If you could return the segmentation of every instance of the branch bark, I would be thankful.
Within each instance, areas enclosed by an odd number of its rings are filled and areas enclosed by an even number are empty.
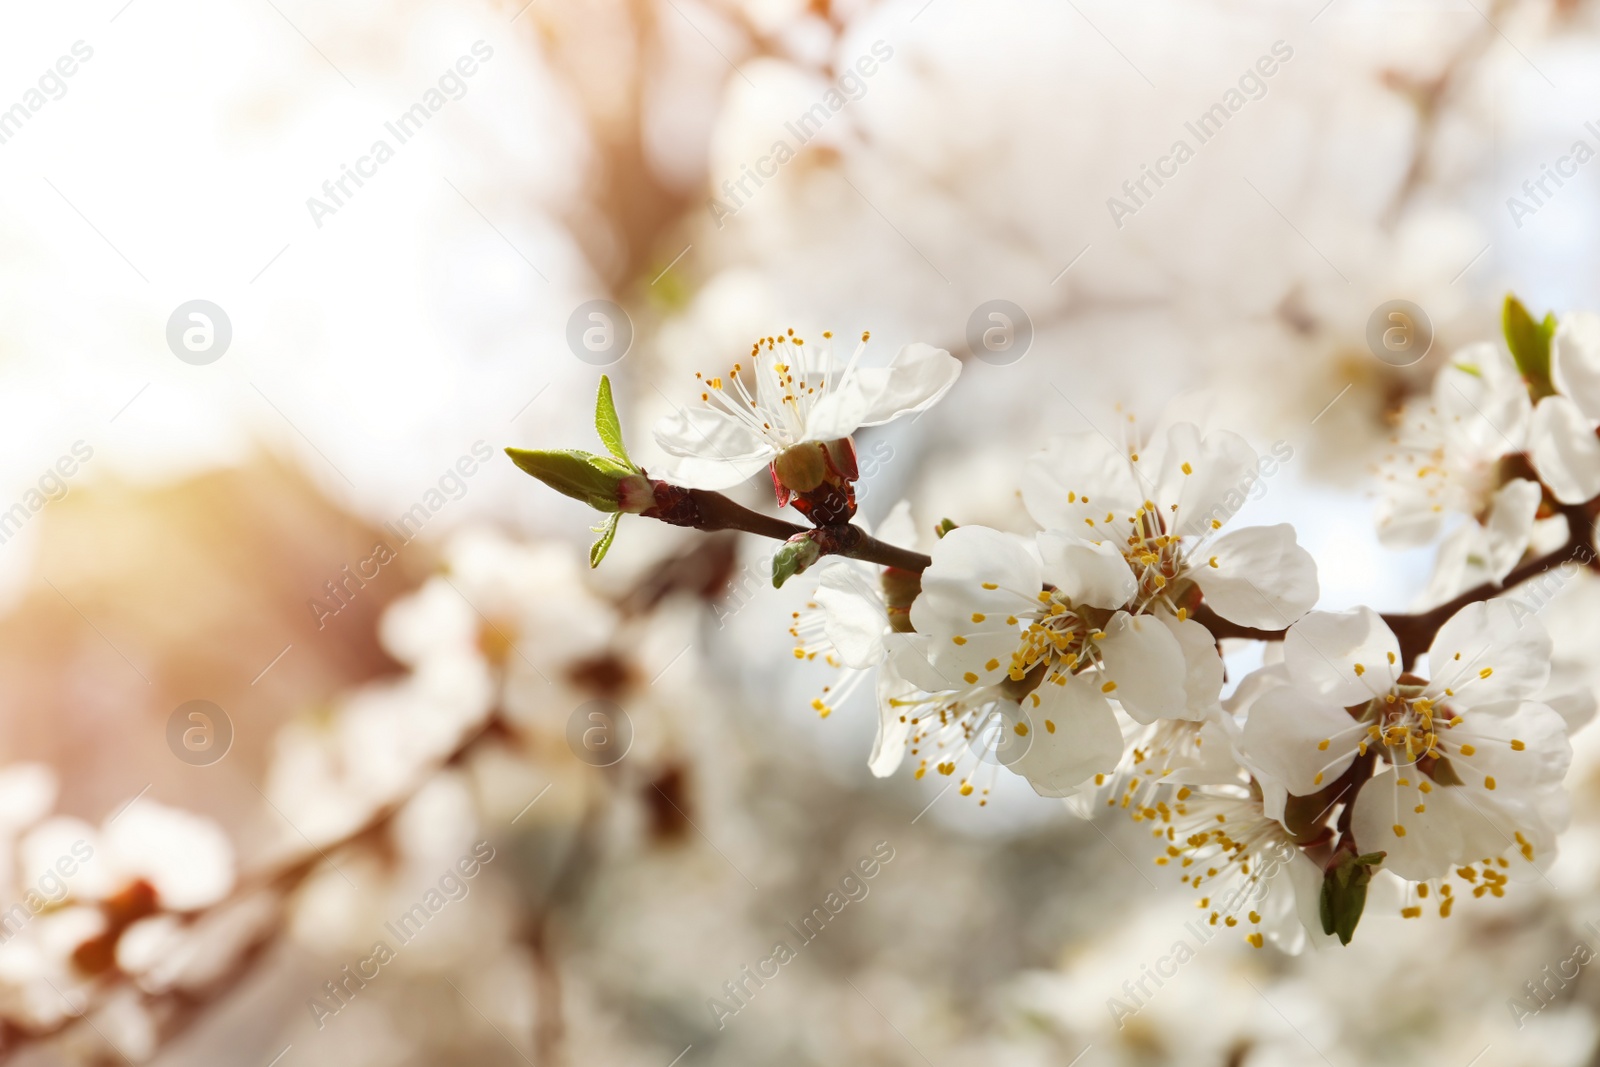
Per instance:
[[[658,506],[643,514],[670,524],[707,531],[735,530],[786,541],[796,536],[812,533],[825,554],[844,556],[888,567],[921,572],[932,563],[927,555],[881,542],[859,527],[849,523],[814,527],[806,527],[746,508],[721,493],[703,490],[666,486],[657,489]]]

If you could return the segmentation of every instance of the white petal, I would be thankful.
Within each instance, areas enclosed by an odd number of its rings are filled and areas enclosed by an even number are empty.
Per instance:
[[[1560,715],[1566,724],[1569,735],[1592,721],[1600,704],[1594,692],[1589,688],[1542,695],[1541,700]]]
[[[1106,627],[1105,636],[1097,642],[1104,664],[1101,691],[1111,693],[1132,718],[1146,725],[1159,718],[1189,718],[1185,687],[1187,667],[1183,649],[1173,632],[1156,617],[1118,612]]]
[[[1600,493],[1600,444],[1589,421],[1573,401],[1561,396],[1549,396],[1540,401],[1534,412],[1528,435],[1529,452],[1540,477],[1560,502],[1566,504],[1581,503]]]
[[[1163,613],[1156,616],[1173,634],[1182,649],[1186,665],[1184,686],[1186,695],[1186,718],[1199,720],[1207,718],[1214,712],[1220,712],[1220,694],[1225,678],[1224,666],[1213,635],[1203,626],[1191,620],[1180,621],[1173,616]]]
[[[1294,527],[1288,523],[1271,526],[1250,527],[1225,534],[1210,544],[1208,560],[1196,561],[1190,573],[1205,595],[1205,601],[1221,616],[1240,625],[1272,629],[1284,629],[1310,610],[1320,595],[1315,560],[1297,542]]]
[[[1459,350],[1437,376],[1434,387],[1434,404],[1446,419],[1445,431],[1453,449],[1475,459],[1488,459],[1520,449],[1532,407],[1527,388],[1509,353],[1497,343],[1481,342]]]
[[[891,634],[886,640],[887,656],[881,674],[897,676],[921,692],[934,693],[958,687],[933,666],[933,659],[930,649],[932,639],[922,634]]]
[[[1257,455],[1244,439],[1228,431],[1214,431],[1202,437],[1194,424],[1179,423],[1169,431],[1158,477],[1156,500],[1165,505],[1177,504],[1177,511],[1162,515],[1168,526],[1183,535],[1201,535],[1228,521],[1242,504],[1245,496],[1258,478]]]
[[[885,370],[870,369],[856,372],[862,377],[860,389],[868,401],[859,426],[881,425],[902,416],[925,410],[940,399],[953,385],[961,372],[961,362],[946,351],[924,343],[914,343],[903,347]]]
[[[202,908],[223,899],[234,885],[234,857],[232,845],[219,827],[209,819],[146,799],[129,807],[103,828],[109,863],[128,876],[141,877],[152,883],[164,908],[180,911]]]
[[[902,499],[896,503],[873,531],[873,535],[880,540],[899,547],[914,548],[918,545],[920,538],[912,515],[909,500]]]
[[[1128,455],[1095,430],[1053,438],[1045,449],[1025,462],[1022,478],[1022,496],[1030,515],[1043,527],[1100,536],[1092,531],[1107,527],[1106,514],[1113,515],[1111,534],[1117,535],[1114,523],[1134,514],[1151,491],[1141,487]]]
[[[1572,400],[1591,421],[1600,421],[1600,316],[1586,312],[1575,312],[1562,317],[1552,342],[1551,357],[1552,379],[1557,389]]]
[[[1023,701],[1023,707],[1003,706],[1009,729],[1019,720],[1028,726],[1031,743],[1023,755],[1010,763],[1011,769],[1026,778],[1039,795],[1054,797],[1068,796],[1096,773],[1111,773],[1122,756],[1122,736],[1111,705],[1093,682],[1081,676],[1063,676],[1064,684],[1047,683]]]
[[[1457,728],[1445,732],[1452,765],[1467,785],[1483,785],[1487,777],[1495,778],[1497,791],[1560,784],[1572,762],[1572,750],[1565,720],[1554,709],[1542,703],[1514,700],[1471,709]],[[1470,757],[1461,751],[1462,744],[1472,745]]]
[[[814,598],[823,611],[824,631],[846,666],[857,670],[876,666],[885,656],[884,635],[890,631],[882,594],[877,595],[869,583],[874,580],[849,564],[835,563],[825,569]]]
[[[1530,545],[1536,516],[1542,496],[1542,490],[1538,483],[1518,477],[1508,482],[1495,493],[1485,530],[1487,535],[1486,548],[1488,552],[1486,568],[1493,580],[1498,581],[1512,570]]]
[[[743,460],[727,460],[711,457],[679,457],[670,465],[669,478],[673,483],[690,488],[709,490],[722,490],[741,484],[768,467],[772,456],[765,455]]]
[[[1320,898],[1324,875],[1322,867],[1307,857],[1304,852],[1297,850],[1287,865],[1287,875],[1294,892],[1296,916],[1305,933],[1305,943],[1315,948],[1337,945],[1337,936],[1324,933],[1321,925],[1320,910]],[[1280,941],[1279,946],[1292,955],[1296,950]]]
[[[1330,784],[1347,769],[1356,756],[1360,739],[1366,735],[1365,727],[1353,720],[1343,707],[1290,686],[1284,685],[1270,688],[1252,702],[1239,746],[1248,766],[1261,777],[1281,783],[1292,795],[1309,796]]]
[[[1430,695],[1441,696],[1447,687],[1454,695],[1445,699],[1464,708],[1525,698],[1537,692],[1549,677],[1552,642],[1542,623],[1526,608],[1514,601],[1499,599],[1466,605],[1441,627],[1429,649]]]
[[[1411,484],[1409,479],[1403,483],[1386,482],[1375,510],[1375,521],[1380,542],[1390,548],[1418,547],[1432,542],[1438,535],[1443,523],[1444,514],[1435,497]]]
[[[1368,608],[1360,607],[1344,612],[1311,612],[1290,628],[1284,643],[1284,661],[1295,684],[1344,708],[1388,692],[1401,672],[1398,641],[1379,615]]]
[[[936,690],[961,689],[1002,684],[1007,680],[1013,656],[1020,646],[1019,629],[1004,625],[1000,627],[981,631],[974,626],[964,635],[932,637],[927,648],[931,670],[942,681]]]
[[[869,769],[875,777],[891,776],[903,761],[912,727],[909,721],[911,716],[904,707],[897,705],[894,701],[913,697],[918,687],[902,678],[894,671],[886,669],[879,673],[876,689],[879,714],[878,729],[869,761]]]
[[[973,631],[989,619],[1002,620],[1008,615],[1037,605],[1037,594],[1042,588],[1041,568],[1028,543],[1013,535],[980,526],[963,526],[949,532],[931,548],[931,565],[922,573],[921,592],[913,604],[911,615],[916,632],[944,638]],[[972,620],[972,614],[984,616],[985,620]]]
[[[752,427],[728,413],[709,407],[681,408],[660,420],[654,428],[655,438],[663,450],[673,456],[710,458],[725,461],[748,460],[758,458],[770,459],[777,451],[774,445]]]
[[[1056,586],[1074,604],[1116,609],[1125,606],[1136,592],[1138,584],[1129,563],[1111,542],[1091,542],[1073,534],[1047,529],[1036,536],[1043,565],[1043,578]]]
[[[13,833],[35,824],[53,809],[58,792],[58,784],[55,772],[49,765],[41,763],[17,763],[0,770],[0,833]]]

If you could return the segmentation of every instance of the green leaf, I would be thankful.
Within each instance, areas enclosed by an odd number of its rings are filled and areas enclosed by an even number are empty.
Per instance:
[[[624,478],[635,477],[635,470],[614,460],[577,450],[527,450],[507,448],[506,453],[520,469],[567,496],[580,500],[603,512],[618,512],[620,504],[620,486]]]
[[[1523,304],[1513,295],[1507,295],[1503,308],[1502,323],[1507,344],[1521,373],[1527,381],[1535,401],[1555,393],[1551,378],[1550,357],[1551,341],[1556,328],[1554,313],[1547,314],[1542,322],[1536,322]]]
[[[1368,886],[1375,869],[1387,855],[1382,851],[1357,856],[1347,852],[1341,852],[1334,864],[1325,870],[1319,902],[1320,919],[1324,934],[1337,935],[1342,945],[1349,945],[1362,915],[1367,897]]]
[[[614,458],[625,464],[632,470],[639,470],[627,454],[608,376],[603,375],[600,380],[596,403],[595,423],[597,432],[602,442]]]
[[[591,568],[597,568],[609,550],[614,539],[621,517],[620,513],[614,513],[600,526],[592,529],[601,535],[591,546],[589,556]]]
[[[935,528],[935,533],[938,538],[942,540],[947,533],[957,528],[957,524],[952,520],[948,518],[943,518]]]

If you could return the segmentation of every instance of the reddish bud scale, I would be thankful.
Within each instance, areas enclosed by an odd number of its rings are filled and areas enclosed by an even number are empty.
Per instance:
[[[639,513],[644,517],[653,518],[671,525],[694,528],[701,526],[700,510],[690,490],[669,483],[663,480],[652,480],[656,505]]]
[[[848,482],[838,484],[827,482],[807,493],[795,494],[790,501],[793,507],[817,527],[847,524],[856,514],[856,502],[854,486]]]

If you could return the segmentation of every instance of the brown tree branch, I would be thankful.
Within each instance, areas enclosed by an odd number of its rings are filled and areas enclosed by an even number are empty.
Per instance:
[[[1426,650],[1443,624],[1464,607],[1500,595],[1569,563],[1593,567],[1600,557],[1594,541],[1594,512],[1600,504],[1598,500],[1578,505],[1568,505],[1559,509],[1569,525],[1569,538],[1561,547],[1520,564],[1499,581],[1482,583],[1433,608],[1418,613],[1383,613],[1381,617],[1394,633],[1400,644],[1403,658],[1408,668]],[[1219,638],[1238,638],[1271,641],[1284,639],[1287,629],[1265,630],[1238,625],[1222,618],[1203,603],[1191,616]]]
[[[881,542],[851,523],[816,527],[806,527],[751,510],[716,492],[660,484],[657,489],[657,506],[643,514],[670,524],[707,531],[735,530],[786,541],[796,536],[811,534],[825,555],[839,555],[889,567],[920,572],[931,564],[930,556]]]

